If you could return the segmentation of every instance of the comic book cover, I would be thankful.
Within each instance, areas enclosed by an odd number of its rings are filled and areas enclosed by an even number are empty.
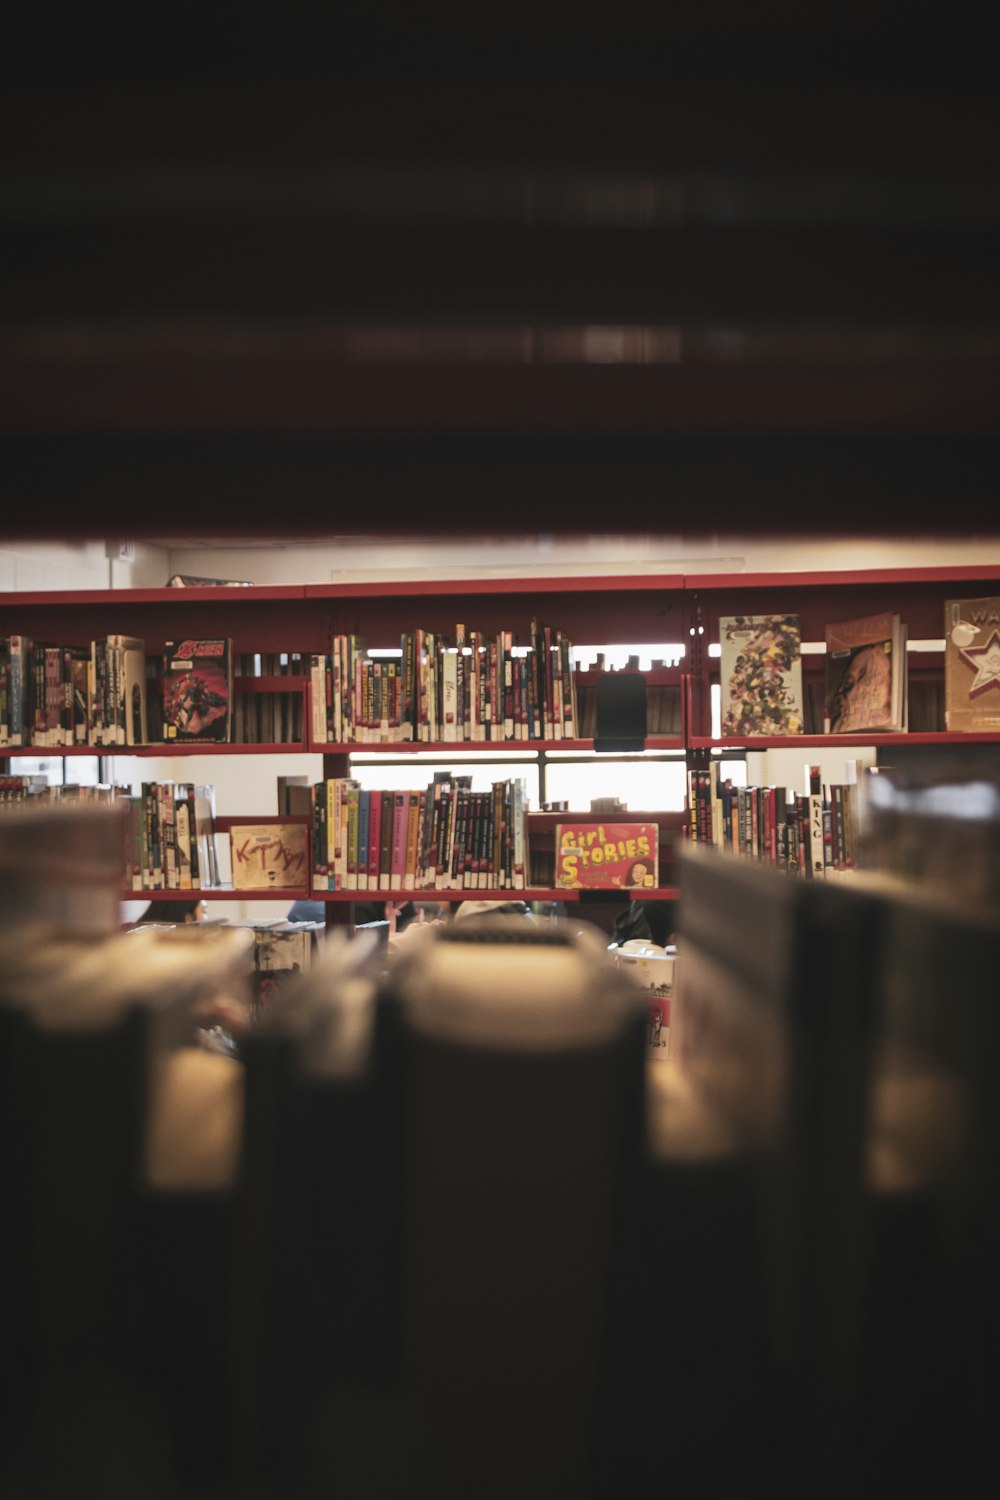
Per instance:
[[[804,726],[800,623],[796,615],[757,615],[720,618],[720,677],[722,692],[722,734],[726,736],[802,734]]]
[[[556,853],[555,886],[562,889],[656,889],[658,882],[658,825],[645,823],[609,823],[590,821],[578,823],[559,823],[556,829]]]
[[[165,648],[163,686],[163,736],[165,741],[217,743],[230,741],[231,736],[232,674],[232,643],[230,639],[187,639],[167,643]]]

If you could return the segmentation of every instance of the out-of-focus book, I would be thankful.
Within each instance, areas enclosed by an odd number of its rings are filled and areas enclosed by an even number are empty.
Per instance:
[[[233,888],[239,890],[274,888],[278,889],[306,887],[308,879],[307,847],[309,831],[305,824],[246,824],[232,825],[230,832],[230,844]]]
[[[183,574],[178,573],[171,576],[167,581],[167,587],[192,587],[215,586],[240,587],[253,587],[250,580],[234,580]]]
[[[671,1006],[675,975],[676,952],[658,953],[630,952],[619,949],[614,950],[613,956],[619,969],[644,992],[648,1008],[647,1031],[647,1048],[650,1059],[656,1061],[666,1060],[669,1054],[669,1041]]]
[[[994,731],[1000,729],[1000,597],[992,597],[946,601],[945,609],[945,728],[957,732]]]
[[[798,615],[769,615],[720,617],[720,665],[722,729],[723,736],[770,736],[800,734],[804,728],[800,623]]]
[[[292,985],[296,983],[309,967],[313,954],[313,934],[316,923],[293,924],[284,922],[278,924],[256,925],[254,929],[254,979],[252,1009],[252,1018],[256,1020]]]
[[[558,889],[655,889],[658,884],[658,828],[656,824],[635,822],[623,823],[589,821],[576,823],[561,823],[556,826],[555,884]]]

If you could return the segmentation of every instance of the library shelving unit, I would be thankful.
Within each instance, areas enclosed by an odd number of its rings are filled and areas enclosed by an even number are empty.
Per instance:
[[[1000,595],[1000,564],[814,572],[687,575],[684,582],[688,603],[688,658],[685,664],[685,722],[687,751],[787,748],[816,749],[862,743],[890,750],[1000,743],[998,733],[946,732],[944,725],[944,655],[945,601],[952,599]],[[720,640],[720,618],[746,614],[797,614],[803,643],[823,643],[827,625],[889,611],[899,613],[908,630],[909,731],[900,734],[863,732],[825,736],[822,732],[822,695],[824,660],[822,651],[802,654],[805,732],[799,735],[720,737],[711,735],[710,687],[719,680],[718,660],[709,658],[708,646]]]
[[[82,645],[113,632],[142,638],[148,657],[160,657],[166,642],[180,637],[230,637],[234,656],[269,653],[325,654],[334,633],[362,635],[371,649],[398,648],[401,635],[418,627],[452,638],[459,621],[487,637],[507,629],[524,643],[533,617],[560,629],[571,642],[681,641],[686,605],[682,577],[662,576],[454,580],[267,587],[209,587],[39,592],[0,595],[0,636],[19,632],[35,639]],[[0,761],[19,756],[117,756],[157,757],[321,754],[321,780],[349,774],[351,758],[389,752],[403,764],[418,754],[445,761],[509,760],[512,776],[528,751],[543,766],[548,751],[590,754],[600,742],[593,732],[571,739],[374,744],[321,742],[312,737],[308,674],[234,678],[234,693],[301,693],[304,738],[294,743],[152,744],[136,746],[2,747]],[[529,900],[577,901],[581,893],[553,888],[552,828],[557,815],[529,814],[530,885],[520,894]],[[647,677],[647,690],[657,693],[669,731],[645,736],[644,749],[677,754],[683,751],[681,669],[659,668]],[[580,722],[594,731],[600,672],[577,673]],[[670,872],[672,848],[684,822],[681,813],[641,814],[661,826],[661,870]],[[329,903],[331,921],[349,920],[353,902],[383,897],[382,891],[320,892],[317,898]],[[306,890],[239,891],[227,887],[202,889],[208,899],[294,899],[314,893]],[[467,889],[393,891],[390,899],[425,898],[457,903],[471,894]],[[643,893],[646,898],[673,899],[677,888],[669,885]],[[511,892],[479,890],[476,899],[507,897]],[[220,832],[238,819],[216,818]],[[185,898],[188,892],[156,892],[157,896]],[[247,808],[245,818],[266,821]]]
[[[559,628],[575,647],[618,642],[684,643],[684,663],[644,673],[648,703],[658,706],[641,746],[703,766],[712,753],[730,756],[772,748],[816,750],[874,743],[879,756],[945,752],[961,759],[977,746],[992,762],[1000,753],[1000,734],[947,733],[943,721],[943,642],[945,600],[1000,595],[1000,564],[794,573],[611,575],[358,582],[321,585],[168,588],[0,594],[0,636],[21,632],[37,640],[82,644],[116,631],[141,637],[154,658],[178,635],[232,638],[234,656],[251,653],[325,654],[333,633],[362,635],[371,649],[398,647],[401,635],[418,627],[452,638],[459,622],[487,637],[509,629],[525,642],[532,617]],[[712,735],[711,689],[718,681],[718,661],[708,648],[719,639],[720,616],[789,612],[799,615],[803,643],[823,642],[826,625],[888,610],[898,612],[908,627],[911,730],[905,734],[822,735],[822,651],[803,654],[806,732],[796,736],[721,738]],[[551,752],[615,752],[615,727],[596,723],[601,674],[592,668],[576,673],[580,724],[590,732],[575,739],[381,744],[317,742],[312,736],[308,675],[237,678],[233,690],[252,694],[301,693],[303,740],[278,743],[43,748],[45,757],[87,755],[170,756],[316,753],[322,757],[322,780],[349,774],[352,757],[390,754],[402,764],[419,754],[468,764],[481,757],[500,762],[512,752],[511,775],[527,750],[542,768]],[[557,813],[529,814],[530,881],[525,899],[577,901],[581,893],[554,888],[552,848]],[[661,887],[645,894],[646,899],[676,899],[675,858],[687,815],[660,810],[623,816],[660,824]],[[350,903],[382,892],[323,892],[333,921],[350,920]],[[468,890],[391,892],[391,899],[464,900]],[[291,900],[308,891],[240,892],[239,897]],[[32,746],[0,748],[0,766],[12,756],[39,754]],[[233,890],[204,890],[208,898],[233,899]],[[509,892],[478,890],[476,898],[504,896]],[[627,762],[623,762],[623,794],[627,797]]]

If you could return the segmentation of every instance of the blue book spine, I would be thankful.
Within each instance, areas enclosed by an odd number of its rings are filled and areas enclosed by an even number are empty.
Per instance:
[[[368,889],[369,820],[370,816],[370,792],[361,788],[358,795],[359,804],[358,811],[358,889]]]

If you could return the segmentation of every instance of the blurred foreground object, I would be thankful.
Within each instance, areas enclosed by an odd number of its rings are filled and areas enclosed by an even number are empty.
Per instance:
[[[110,932],[120,925],[120,897],[124,881],[127,808],[124,803],[80,803],[68,802],[5,810],[0,818],[0,927],[31,921],[51,922],[65,928]]]

